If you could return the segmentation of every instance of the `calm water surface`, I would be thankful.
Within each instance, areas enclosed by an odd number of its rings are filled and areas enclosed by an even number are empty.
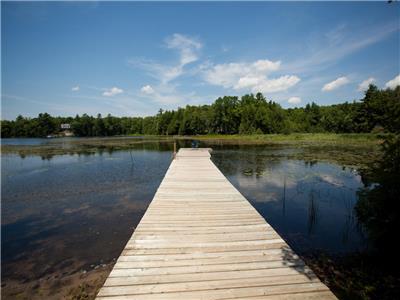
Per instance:
[[[358,225],[354,210],[357,199],[357,190],[363,186],[361,178],[355,170],[330,163],[322,162],[309,162],[302,160],[293,160],[275,157],[277,152],[298,151],[294,149],[270,149],[266,147],[247,147],[247,149],[227,149],[215,150],[212,158],[214,162],[231,182],[252,204],[291,246],[299,253],[322,250],[332,254],[342,254],[355,251],[364,250],[367,245],[363,232]]]
[[[15,154],[2,155],[2,266],[3,288],[7,286],[7,280],[16,280],[22,283],[43,278],[55,277],[95,268],[99,265],[111,262],[117,257],[149,204],[171,161],[172,145],[143,143],[128,151],[100,152],[90,155],[60,155],[44,160],[38,156],[21,157]],[[366,240],[357,223],[353,208],[357,200],[356,191],[363,186],[357,171],[332,163],[287,159],[285,155],[299,149],[265,146],[222,146],[213,146],[212,160],[237,188],[296,251],[303,253],[320,250],[334,254],[347,253],[365,249],[367,245]],[[7,140],[8,145],[39,145],[49,141],[32,139]]]
[[[2,155],[2,279],[33,280],[57,273],[68,274],[93,268],[101,264],[109,263],[117,257],[149,204],[171,161],[171,152],[149,150],[144,147],[131,151],[124,151],[91,155],[69,155],[55,156],[49,160],[43,160],[37,156],[28,156],[23,159],[16,155]]]

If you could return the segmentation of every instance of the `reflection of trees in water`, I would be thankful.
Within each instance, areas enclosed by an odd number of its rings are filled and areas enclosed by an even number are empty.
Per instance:
[[[400,226],[400,203],[399,199],[400,191],[400,135],[387,136],[382,146],[382,156],[367,170],[365,170],[361,173],[362,179],[366,186],[358,192],[359,199],[355,207],[357,216],[359,220],[367,231],[370,239],[378,250],[389,255],[380,255],[384,258],[390,259],[391,254],[396,255],[397,248],[393,244],[393,237],[398,236],[398,229]]]
[[[97,155],[101,156],[105,153],[111,155],[116,152],[137,151],[152,151],[159,152],[172,151],[173,147],[173,141],[158,141],[150,141],[130,143],[123,141],[119,144],[115,142],[112,144],[102,144],[97,141],[92,142],[88,141],[86,145],[85,142],[75,144],[71,144],[70,147],[56,147],[48,148],[45,146],[32,146],[28,148],[16,148],[15,151],[21,159],[25,159],[28,156],[39,156],[43,160],[52,160],[55,156],[66,155],[76,155],[85,157]],[[179,142],[180,147],[187,146],[187,142],[183,141]]]
[[[342,193],[343,204],[345,208],[345,215],[343,228],[342,233],[342,241],[343,245],[348,243],[350,234],[355,228],[354,204],[352,197],[349,197],[349,195],[345,193]]]
[[[324,202],[330,206],[334,205],[338,206],[338,203],[342,203],[343,211],[341,237],[343,246],[349,242],[351,234],[356,231],[362,237],[362,233],[357,228],[357,224],[354,212],[354,206],[355,202],[354,195],[352,190],[344,186],[338,187],[326,182],[317,182],[308,180],[306,181],[299,181],[297,188],[299,194],[303,194],[308,191],[311,185],[314,187],[312,187],[308,197],[308,234],[312,234],[316,227],[318,222],[319,207],[317,203]]]
[[[304,163],[306,167],[313,167],[316,163],[317,165],[317,161],[315,160],[304,160]]]
[[[357,229],[357,224],[353,210],[356,201],[355,194],[356,188],[359,184],[355,178],[356,174],[350,169],[345,168],[342,172],[339,166],[328,163],[320,163],[313,160],[306,161],[298,160],[292,160],[286,157],[277,157],[274,153],[266,154],[244,149],[234,150],[214,151],[213,155],[217,165],[225,175],[231,175],[235,185],[241,189],[249,200],[257,204],[257,209],[261,210],[264,217],[278,229],[289,232],[299,232],[306,246],[313,248],[314,244],[325,245],[335,251],[346,251],[364,246],[363,236]],[[262,180],[256,173],[265,172]],[[298,223],[302,223],[303,227],[299,228]],[[282,234],[287,238],[287,232]],[[293,241],[293,236],[287,239]],[[334,240],[334,244],[330,237]]]
[[[314,190],[311,190],[309,196],[308,216],[308,233],[309,235],[313,233],[314,230],[317,223],[318,211],[318,207],[314,194]]]
[[[283,186],[283,190],[282,205],[282,214],[285,218],[286,212],[286,174],[284,174],[283,177],[283,182],[284,182]]]
[[[284,159],[285,158],[263,152],[261,154],[257,152],[257,149],[245,149],[248,147],[240,148],[238,150],[229,148],[221,151],[215,150],[212,157],[213,162],[217,165],[226,176],[232,176],[238,174],[242,174],[248,176],[252,176],[254,175],[259,178],[265,175],[269,171],[278,169]]]

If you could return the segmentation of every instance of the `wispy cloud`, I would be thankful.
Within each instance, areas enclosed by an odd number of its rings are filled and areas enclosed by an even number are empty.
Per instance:
[[[172,81],[181,76],[185,73],[185,66],[198,60],[199,58],[199,51],[203,45],[198,39],[185,35],[176,33],[166,38],[164,43],[166,48],[178,51],[179,55],[179,61],[171,64],[163,64],[147,59],[139,59],[141,58],[130,59],[128,62],[131,66],[140,68],[144,70],[152,77],[159,81],[160,84],[165,85],[169,84]]]
[[[362,27],[357,29],[353,28],[349,29],[346,24],[341,24],[323,36],[320,40],[320,45],[316,47],[308,54],[303,54],[300,59],[295,60],[287,64],[282,66],[282,70],[289,70],[292,72],[305,72],[318,70],[322,70],[332,65],[337,63],[342,59],[349,55],[356,53],[358,51],[383,40],[400,29],[397,21],[369,27]]]
[[[348,83],[349,83],[349,79],[347,77],[343,76],[344,77],[340,77],[335,80],[325,84],[322,88],[322,91],[326,91],[325,92],[334,90]]]
[[[134,58],[136,59],[130,59],[128,63],[135,68],[139,68],[145,71],[148,75],[156,80],[161,84],[166,85],[177,78],[183,75],[184,69],[180,64],[176,65],[161,64],[156,62],[152,60],[146,59]]]
[[[394,89],[398,86],[400,85],[400,74],[398,75],[394,78],[391,80],[387,82],[386,81],[385,87],[387,88]]]
[[[163,39],[165,48],[176,51],[179,57],[178,61],[173,62],[161,63],[148,59],[132,59],[128,62],[132,67],[143,69],[150,76],[157,81],[154,85],[146,84],[142,86],[138,95],[140,97],[144,97],[154,102],[165,104],[175,104],[180,103],[188,99],[191,94],[181,92],[177,91],[177,85],[174,81],[180,77],[187,74],[192,75],[190,70],[187,66],[199,60],[200,56],[200,51],[203,46],[202,42],[197,38],[179,33],[175,33]]]
[[[71,91],[76,92],[80,90],[80,86],[78,85],[73,87],[72,86]]]
[[[140,90],[140,94],[136,96],[146,99],[150,100],[150,101],[165,105],[177,104],[181,103],[190,98],[190,95],[181,93],[176,90],[174,86],[162,85],[155,87],[148,85],[144,85]]]
[[[198,52],[202,47],[202,43],[197,39],[193,37],[186,36],[182,34],[175,33],[171,36],[167,37],[165,41],[167,48],[172,49],[177,49],[180,53],[180,65],[183,66],[190,63],[194,62],[198,60]]]

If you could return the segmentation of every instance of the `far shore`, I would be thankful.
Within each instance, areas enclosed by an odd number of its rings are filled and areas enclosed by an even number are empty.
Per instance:
[[[79,136],[66,137],[74,143],[80,143],[83,139],[85,142],[95,141],[101,139],[101,141],[112,141],[135,137],[144,140],[195,140],[212,141],[216,140],[227,141],[233,141],[241,143],[246,142],[253,144],[256,143],[266,144],[271,143],[279,143],[314,142],[354,143],[362,143],[366,142],[379,143],[387,133],[292,133],[290,134],[253,134],[249,135],[235,134],[217,134],[195,135],[143,135],[137,134],[108,136],[86,137],[77,137]],[[55,141],[65,138],[65,137],[56,137],[49,139]],[[14,139],[32,138],[30,137],[20,137]]]

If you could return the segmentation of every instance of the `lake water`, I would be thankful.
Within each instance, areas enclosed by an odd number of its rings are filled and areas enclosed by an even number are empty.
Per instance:
[[[88,155],[73,154],[49,156],[47,160],[35,155],[22,157],[12,153],[3,154],[1,159],[2,165],[2,284],[3,296],[11,298],[10,286],[26,285],[44,280],[53,281],[75,273],[89,272],[101,266],[111,264],[120,253],[149,204],[171,161],[172,153],[172,144],[151,141],[131,146],[130,150],[96,152]],[[212,160],[231,182],[252,204],[286,241],[299,253],[322,251],[333,254],[350,253],[367,248],[367,241],[359,226],[353,209],[357,199],[357,190],[364,186],[356,170],[332,163],[287,158],[294,152],[300,151],[297,147],[213,145]],[[54,141],[35,139],[6,139],[3,144],[24,146],[35,145],[45,145]],[[40,290],[40,284],[34,284],[32,289]],[[70,140],[65,139],[61,142],[68,145]],[[200,146],[210,146],[201,142]]]
[[[213,154],[213,161],[230,181],[252,204],[258,211],[299,254],[321,250],[333,254],[340,254],[362,250],[367,246],[365,237],[357,221],[354,210],[354,206],[357,201],[357,190],[363,186],[361,178],[354,169],[331,163],[299,160],[276,157],[277,152],[281,154],[286,151],[298,151],[294,149],[273,149],[269,147],[252,146],[239,149],[225,149],[215,150]]]

